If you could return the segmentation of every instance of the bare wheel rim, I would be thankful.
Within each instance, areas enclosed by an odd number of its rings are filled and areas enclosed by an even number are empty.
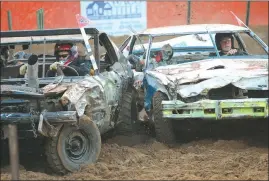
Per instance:
[[[90,155],[90,151],[91,145],[89,140],[86,135],[83,132],[79,131],[75,131],[77,132],[70,133],[67,137],[65,143],[65,151],[67,156],[72,162],[76,163],[80,163],[86,159]]]

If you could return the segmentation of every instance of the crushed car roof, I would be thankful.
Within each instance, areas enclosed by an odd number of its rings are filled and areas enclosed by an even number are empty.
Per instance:
[[[170,26],[155,28],[147,29],[139,33],[141,35],[150,35],[155,36],[164,35],[183,34],[188,34],[207,33],[208,31],[211,32],[236,32],[249,31],[247,28],[239,26],[228,24],[193,24],[191,25],[186,25],[174,26]]]

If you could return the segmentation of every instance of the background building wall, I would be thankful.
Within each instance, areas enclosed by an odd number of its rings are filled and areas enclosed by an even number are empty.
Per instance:
[[[251,2],[250,15],[250,25],[254,26],[259,25],[268,25],[268,2]]]
[[[43,7],[44,15],[44,29],[59,28],[72,28],[77,27],[75,16],[76,14],[81,13],[81,5],[79,1],[69,2],[58,1],[54,2],[21,2],[17,1],[15,2],[9,1],[11,2],[1,2],[1,31],[5,31],[8,30],[8,17],[7,12],[10,11],[12,19],[12,30],[30,30],[37,29],[37,10]],[[209,2],[211,1],[203,2],[192,1],[190,7],[190,24],[199,23],[226,23],[237,24],[230,11],[233,11],[241,20],[246,21],[247,11],[247,2]],[[188,13],[188,3],[183,1],[179,2],[174,1],[172,2],[160,2],[156,1],[154,2],[147,2],[146,7],[147,15],[145,20],[148,28],[173,25],[187,24]],[[268,25],[268,2],[250,2],[249,25],[251,26]]]
[[[60,1],[50,2],[49,1],[45,2],[40,1],[34,2],[31,1],[27,2],[21,2],[17,1],[15,2],[9,1],[11,2],[1,2],[1,30],[8,30],[8,18],[7,13],[8,9],[11,13],[12,19],[12,30],[32,30],[37,29],[37,10],[43,8],[44,12],[44,29],[59,28],[68,28],[77,27],[76,19],[75,18],[75,14],[80,13],[80,6],[79,2],[64,2]]]

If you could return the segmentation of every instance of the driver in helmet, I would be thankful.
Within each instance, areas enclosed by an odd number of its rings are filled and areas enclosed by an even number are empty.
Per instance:
[[[247,54],[242,51],[241,50],[234,47],[234,38],[232,34],[230,33],[217,33],[215,36],[215,40],[217,48],[217,49],[221,51],[219,52],[220,56],[225,56],[238,55],[242,55]],[[211,55],[213,55],[212,53]]]
[[[49,71],[48,69],[47,75],[48,77],[52,77],[56,75],[57,67],[59,65],[61,65],[70,67],[72,68],[63,68],[63,71],[65,75],[70,75],[75,76],[76,74],[80,76],[82,76],[87,74],[90,72],[91,75],[93,75],[93,71],[91,69],[91,65],[90,61],[86,60],[82,60],[82,59],[78,57],[78,51],[77,47],[70,43],[61,43],[55,45],[55,53],[56,59],[57,61],[51,65]]]
[[[82,76],[90,73],[93,76],[94,72],[91,68],[91,62],[83,59],[78,56],[78,51],[77,46],[75,46],[71,43],[57,43],[55,46],[54,50],[54,54],[56,57],[56,62],[55,62],[51,65],[50,65],[49,69],[46,73],[47,78],[48,77],[52,77],[56,76],[57,69],[58,65],[63,65],[63,71],[64,75],[69,76],[75,76],[77,75]],[[24,76],[26,74],[27,68],[27,64],[24,64],[24,65],[20,67],[20,76]],[[64,67],[64,66],[68,66],[69,67]],[[67,68],[70,67],[72,68]]]

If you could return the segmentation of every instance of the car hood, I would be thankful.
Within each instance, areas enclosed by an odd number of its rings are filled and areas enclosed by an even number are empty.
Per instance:
[[[29,87],[24,86],[12,85],[1,85],[0,93],[2,97],[14,97],[35,98],[43,98],[44,96],[41,90]]]
[[[177,92],[183,97],[189,97],[197,95],[201,93],[205,89],[209,90],[215,88],[219,88],[227,85],[232,84],[239,88],[251,90],[268,90],[268,60],[262,59],[219,59],[209,60],[205,60],[181,64],[176,65],[162,66],[150,71],[145,72],[147,76],[156,78],[160,84],[165,85],[173,85],[177,86]]]

